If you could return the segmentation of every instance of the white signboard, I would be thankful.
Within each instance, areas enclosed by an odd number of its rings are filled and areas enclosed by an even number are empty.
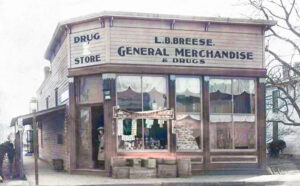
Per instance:
[[[110,35],[111,47],[110,63],[131,64],[164,65],[193,66],[227,67],[248,68],[263,68],[263,38],[261,34],[257,34],[214,32],[175,30],[152,29],[136,28],[130,28],[112,27]]]
[[[70,68],[82,67],[86,66],[97,65],[103,63],[105,58],[105,37],[104,30],[100,28],[101,29],[95,29],[76,33],[72,33],[70,39],[71,51],[71,55]]]

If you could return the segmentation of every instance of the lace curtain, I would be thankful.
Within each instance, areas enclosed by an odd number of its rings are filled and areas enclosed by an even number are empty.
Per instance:
[[[233,94],[235,95],[239,95],[243,93],[244,92],[245,92],[249,94],[255,94],[255,85],[254,80],[238,79],[233,79]]]
[[[125,91],[130,88],[135,92],[140,93],[141,93],[141,77],[139,76],[118,76],[116,86],[117,92],[121,92]]]
[[[241,114],[210,114],[210,122],[216,123],[221,122],[233,122],[231,121],[238,122],[255,122],[255,115],[253,114],[248,115],[250,114],[245,115]]]
[[[118,76],[117,79],[117,92],[121,92],[125,91],[130,88],[135,92],[140,93],[143,91],[144,92],[150,92],[155,89],[155,90],[159,92],[159,93],[166,94],[166,81],[165,77],[158,77],[142,76],[144,77],[138,76]],[[143,84],[143,88],[142,90],[142,86]]]
[[[233,79],[233,81],[230,80],[232,79],[210,79],[209,84],[210,82],[209,91],[210,93],[219,91],[223,93],[237,95],[243,94],[241,93],[246,92],[249,94],[255,94],[255,85],[254,80],[240,79]]]
[[[190,96],[185,94],[187,93],[185,92],[190,92],[194,94],[200,94],[200,79],[198,78],[193,78],[189,77],[189,78],[180,77],[176,77],[176,93],[179,94],[183,94],[187,96]]]
[[[230,94],[232,94],[231,79],[210,79],[209,84],[209,91],[210,93],[219,91],[223,93]]]
[[[155,89],[155,90],[159,92],[159,93],[166,94],[166,78],[164,77],[155,77],[143,76],[142,79],[143,92],[150,92]]]

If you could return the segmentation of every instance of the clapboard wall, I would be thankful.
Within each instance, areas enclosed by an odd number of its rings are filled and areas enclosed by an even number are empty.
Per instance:
[[[61,159],[65,162],[66,158],[65,145],[66,144],[63,136],[61,143],[58,143],[58,135],[64,136],[64,119],[65,115],[64,114],[60,114],[55,117],[51,117],[47,118],[40,122],[39,123],[39,127],[38,131],[39,137],[39,158],[40,158],[47,161],[47,162],[52,163],[53,158],[54,159]]]
[[[116,17],[112,20],[106,17],[104,26],[98,21],[92,21],[71,25],[70,53],[71,57],[70,65],[70,69],[88,66],[95,66],[103,64],[114,64],[123,65],[130,64],[171,66],[192,67],[246,68],[263,69],[264,65],[263,61],[264,55],[263,48],[264,44],[263,37],[263,31],[264,27],[260,25],[255,25],[223,23],[217,23],[211,22],[208,24],[204,22],[192,22],[178,20],[173,25],[171,20],[141,19],[133,19]],[[238,52],[251,53],[251,59],[209,57],[205,56],[200,56],[199,50],[217,51]],[[75,64],[75,58],[97,55],[101,55],[101,61],[97,63],[93,63],[89,62],[85,63]],[[80,37],[91,36],[95,34],[100,34],[100,39],[89,42],[75,43],[74,37]],[[118,54],[121,46],[125,52],[128,46],[131,54],[135,48],[143,48],[144,53],[135,55],[127,54],[123,56]],[[150,55],[146,53],[149,50],[155,49],[166,50],[168,56],[158,55]],[[207,44],[193,44],[193,39],[198,40],[211,40],[211,45]],[[189,50],[187,55],[175,55],[175,49],[179,49]],[[188,40],[189,43],[174,43],[174,38]],[[197,56],[191,56],[192,50],[198,51]],[[166,43],[166,38],[171,39],[170,43]],[[204,64],[199,62],[200,59],[205,60]],[[180,58],[186,61],[184,62],[179,62]],[[189,60],[193,60],[196,62],[186,62]],[[163,61],[164,57],[167,61]]]
[[[57,43],[57,47],[56,51],[53,51],[53,57],[51,61],[50,62],[51,70],[49,75],[45,77],[44,81],[40,87],[37,92],[38,107],[38,111],[47,109],[46,106],[46,99],[48,96],[49,100],[49,105],[48,103],[49,108],[54,107],[56,106],[55,99],[55,89],[57,89],[58,93],[58,105],[64,104],[66,101],[65,99],[62,103],[62,94],[66,93],[68,89],[68,81],[67,76],[68,70],[68,43],[65,35],[61,39],[61,41]]]

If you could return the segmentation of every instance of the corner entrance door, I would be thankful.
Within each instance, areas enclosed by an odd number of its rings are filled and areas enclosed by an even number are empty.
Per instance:
[[[92,106],[91,109],[91,113],[92,119],[91,117],[92,129],[92,157],[94,164],[94,168],[99,169],[104,169],[105,165],[105,159],[104,132],[104,120],[103,105],[98,105],[100,106]]]

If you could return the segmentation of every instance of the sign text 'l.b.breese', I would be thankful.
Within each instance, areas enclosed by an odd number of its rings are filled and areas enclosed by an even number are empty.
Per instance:
[[[94,63],[99,62],[101,61],[100,54],[92,54],[92,56],[90,50],[89,52],[90,43],[97,40],[100,40],[101,37],[99,33],[97,32],[95,33],[88,34],[76,36],[73,39],[73,43],[76,44],[81,44],[83,49],[82,56],[75,57],[74,59],[74,63],[75,65],[82,64]]]
[[[253,60],[253,52],[245,51],[218,50],[210,49],[212,50],[207,49],[207,48],[215,46],[213,39],[209,39],[186,37],[162,37],[154,36],[154,43],[160,45],[179,45],[183,47],[168,48],[166,47],[159,47],[155,48],[151,47],[143,47],[121,46],[118,49],[118,55],[122,57],[129,56],[162,56],[161,62],[166,63],[171,63],[175,64],[179,63],[186,64],[205,64],[205,59],[220,59],[241,60],[245,60],[249,61]],[[194,48],[184,48],[188,46],[196,47]]]

